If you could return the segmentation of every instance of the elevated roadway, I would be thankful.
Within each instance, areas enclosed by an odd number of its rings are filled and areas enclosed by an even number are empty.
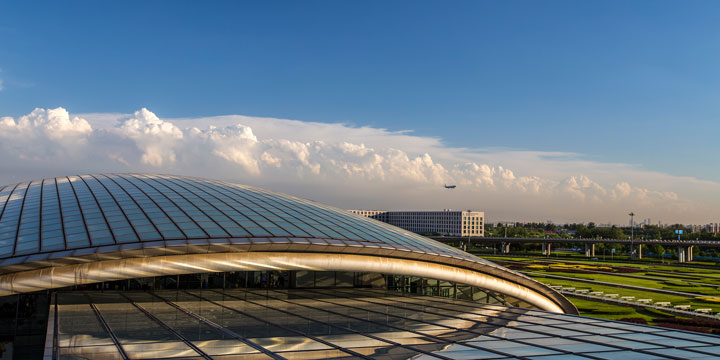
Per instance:
[[[431,236],[432,239],[445,243],[463,244],[463,247],[470,246],[486,246],[490,244],[496,245],[500,244],[502,253],[510,253],[510,244],[525,243],[529,243],[542,244],[542,248],[543,254],[550,254],[553,243],[580,243],[585,245],[585,253],[587,257],[595,257],[595,243],[613,244],[638,245],[636,249],[638,258],[642,260],[642,245],[651,245],[655,244],[665,246],[677,247],[678,261],[682,263],[693,260],[693,247],[709,247],[720,248],[720,241],[712,240],[682,240],[660,239],[616,239],[588,238],[531,238],[509,237],[470,237],[448,236]]]
[[[501,243],[585,243],[589,244],[602,243],[611,243],[632,244],[630,239],[577,238],[528,238],[506,237],[470,237],[448,236],[429,236],[433,239],[442,242],[460,242],[467,243],[468,241],[472,244]],[[665,246],[690,246],[715,247],[720,248],[720,241],[712,240],[679,240],[657,239],[634,239],[633,244],[644,244],[646,245],[657,244]]]

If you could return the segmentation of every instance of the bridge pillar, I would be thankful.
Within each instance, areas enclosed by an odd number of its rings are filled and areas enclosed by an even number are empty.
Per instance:
[[[510,243],[508,242],[506,243],[501,243],[501,251],[503,254],[507,254],[510,253]]]
[[[586,243],[584,244],[585,250],[585,255],[586,257],[590,257],[593,256],[592,253],[591,248],[588,243]]]
[[[637,248],[638,254],[638,259],[641,260],[642,260],[642,244],[638,244]]]
[[[686,257],[686,261],[691,262],[689,261],[693,261],[693,255],[692,253],[694,245],[689,245],[686,251],[687,253]]]
[[[686,252],[686,248],[681,246],[677,248],[678,258],[678,262],[680,263],[684,263],[686,260],[685,254]]]
[[[542,243],[542,254],[544,255],[548,255],[548,257],[551,253],[551,243],[544,243],[546,242]]]

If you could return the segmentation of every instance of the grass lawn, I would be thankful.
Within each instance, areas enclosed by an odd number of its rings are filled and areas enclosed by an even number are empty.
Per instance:
[[[652,309],[635,309],[635,308],[597,302],[578,298],[570,297],[570,299],[578,309],[581,315],[586,316],[613,320],[617,320],[629,318],[644,318],[649,324],[654,324],[657,319],[668,318],[673,318],[674,316]]]
[[[714,312],[720,312],[720,303],[705,300],[697,298],[681,296],[662,294],[645,291],[621,288],[611,286],[597,285],[574,281],[549,278],[538,276],[532,276],[534,279],[550,285],[560,285],[564,287],[574,287],[577,289],[589,289],[592,291],[602,291],[606,294],[616,293],[619,297],[626,296],[635,296],[636,299],[647,298],[653,299],[653,302],[670,302],[674,305],[690,305],[694,308],[700,307],[703,308],[713,308]]]
[[[673,305],[689,305],[693,308],[712,308],[714,313],[720,312],[720,288],[706,285],[689,283],[687,281],[716,285],[720,285],[720,268],[697,268],[648,262],[626,263],[607,261],[594,261],[583,259],[563,260],[543,257],[492,256],[481,256],[492,261],[508,261],[507,265],[521,271],[534,272],[526,275],[546,284],[585,289],[623,296],[633,296],[637,299],[653,299],[653,302],[669,302]],[[568,294],[568,298],[578,309],[581,315],[614,320],[637,318],[643,319],[650,324],[664,324],[680,317],[653,309],[637,309],[632,307],[612,304],[578,298]],[[658,293],[651,290],[639,290],[622,288],[611,284],[619,284],[691,293],[700,295],[695,297]],[[544,276],[544,274],[611,283],[607,285],[597,285],[574,280],[557,279]],[[623,276],[646,276],[662,279],[641,279]],[[617,267],[638,269],[638,272],[629,272]],[[590,270],[599,272],[585,272],[581,270]],[[688,319],[674,321],[696,321]]]
[[[650,270],[657,270],[696,274],[706,274],[720,279],[720,267],[716,269],[710,268],[697,268],[689,266],[675,266],[676,260],[665,259],[665,263],[658,263],[656,259],[640,260],[633,263],[629,262],[613,262],[609,257],[605,260],[602,260],[602,256],[596,256],[600,260],[590,260],[580,254],[576,259],[560,259],[556,258],[530,254],[527,256],[505,256],[499,255],[477,254],[481,257],[491,260],[495,259],[499,260],[516,261],[539,261],[584,263],[597,265],[601,264],[613,266],[630,267],[635,267]],[[717,263],[694,261],[689,264],[708,265],[713,267]]]
[[[592,273],[580,273],[564,272],[560,269],[554,267],[546,268],[542,269],[534,269],[528,271],[566,276],[583,279],[606,282],[643,287],[666,290],[694,293],[702,295],[715,296],[720,296],[720,292],[717,288],[713,287],[673,280],[650,280],[627,277],[619,275]],[[634,276],[639,274],[630,274]],[[692,281],[696,281],[694,278]]]
[[[714,269],[695,268],[666,265],[618,263],[598,261],[582,260],[563,261],[554,259],[538,258],[508,257],[494,256],[485,256],[486,259],[500,261],[511,261],[527,263],[552,263],[561,266],[567,265],[570,266],[580,264],[584,264],[595,267],[600,266],[635,268],[642,271],[630,275],[641,275],[668,278],[674,278],[680,280],[687,280],[707,283],[720,285],[720,268]],[[662,273],[653,271],[669,271],[674,273]],[[670,289],[668,290],[685,291],[677,289]],[[673,284],[665,284],[673,286]]]
[[[688,266],[673,266],[672,263],[665,264],[649,263],[622,263],[609,261],[580,259],[576,260],[574,259],[567,262],[580,263],[584,263],[596,265],[607,265],[612,266],[637,268],[649,271],[657,270],[658,271],[668,271],[677,273],[681,275],[699,275],[720,279],[720,268],[716,269],[706,268],[696,268]],[[549,259],[537,258],[531,260],[544,261],[550,261],[563,263],[563,260],[555,259]],[[707,265],[714,265],[714,263],[707,263]],[[511,258],[505,258],[509,260]]]
[[[566,263],[555,259],[548,266],[548,260],[543,258],[529,258],[499,256],[495,257],[486,257],[491,260],[520,262],[529,266],[523,270],[538,273],[527,275],[549,285],[558,285],[607,293],[616,293],[620,296],[635,296],[636,299],[645,298],[653,299],[653,302],[664,301],[670,302],[674,305],[690,305],[694,308],[712,308],[714,312],[720,312],[720,301],[702,296],[720,297],[720,290],[714,287],[688,283],[680,280],[694,281],[712,284],[720,284],[720,270],[665,266],[649,264],[636,264],[616,263],[597,261],[570,261]],[[692,293],[701,295],[697,297],[666,294],[642,290],[629,289],[608,285],[596,285],[572,280],[556,279],[539,275],[544,273],[581,279],[667,290]],[[638,279],[611,273],[589,273],[577,272],[577,269],[582,269],[611,271],[613,266],[634,267],[645,271],[627,274],[644,276],[663,277],[667,280]],[[624,308],[633,313],[637,313],[636,309],[575,298],[571,298],[572,302],[580,301],[593,303],[599,306],[611,306],[615,308]],[[653,270],[673,271],[673,274],[653,273]],[[653,317],[652,311],[645,311],[647,316]],[[706,276],[718,276],[717,280]]]

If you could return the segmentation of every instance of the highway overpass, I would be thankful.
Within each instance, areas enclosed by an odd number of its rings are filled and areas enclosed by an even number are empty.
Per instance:
[[[469,242],[473,244],[502,243],[502,242],[513,243],[612,243],[631,244],[631,239],[617,239],[573,238],[569,239],[565,238],[524,238],[502,237],[469,237],[447,236],[429,236],[435,240],[447,243],[451,242],[454,243],[461,241],[465,243]],[[635,244],[644,244],[646,245],[657,244],[665,246],[688,246],[693,245],[705,247],[715,247],[720,248],[720,241],[712,240],[694,240],[650,239],[641,239],[637,238],[632,241]]]
[[[568,243],[585,244],[585,252],[588,257],[595,256],[595,243],[634,245],[650,245],[657,244],[666,247],[677,247],[679,262],[693,261],[692,250],[694,246],[720,248],[720,241],[708,240],[646,239],[613,239],[591,238],[527,238],[505,237],[469,237],[447,236],[431,236],[430,238],[444,243],[463,244],[463,246],[483,246],[500,244],[502,253],[509,253],[511,244],[526,243],[542,244],[543,254],[550,254],[553,243]],[[639,257],[642,258],[642,246],[637,246],[636,251]]]

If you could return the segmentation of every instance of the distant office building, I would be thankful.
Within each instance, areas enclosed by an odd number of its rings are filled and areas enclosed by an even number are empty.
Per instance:
[[[388,223],[406,230],[421,234],[426,233],[433,233],[450,234],[456,236],[484,236],[484,212],[470,211],[453,211],[449,210],[437,211],[392,211],[370,210],[349,210],[350,212]]]
[[[705,226],[706,231],[712,233],[720,233],[720,223],[710,223]]]
[[[388,211],[378,210],[348,210],[351,212],[356,214],[384,222],[388,223]]]

